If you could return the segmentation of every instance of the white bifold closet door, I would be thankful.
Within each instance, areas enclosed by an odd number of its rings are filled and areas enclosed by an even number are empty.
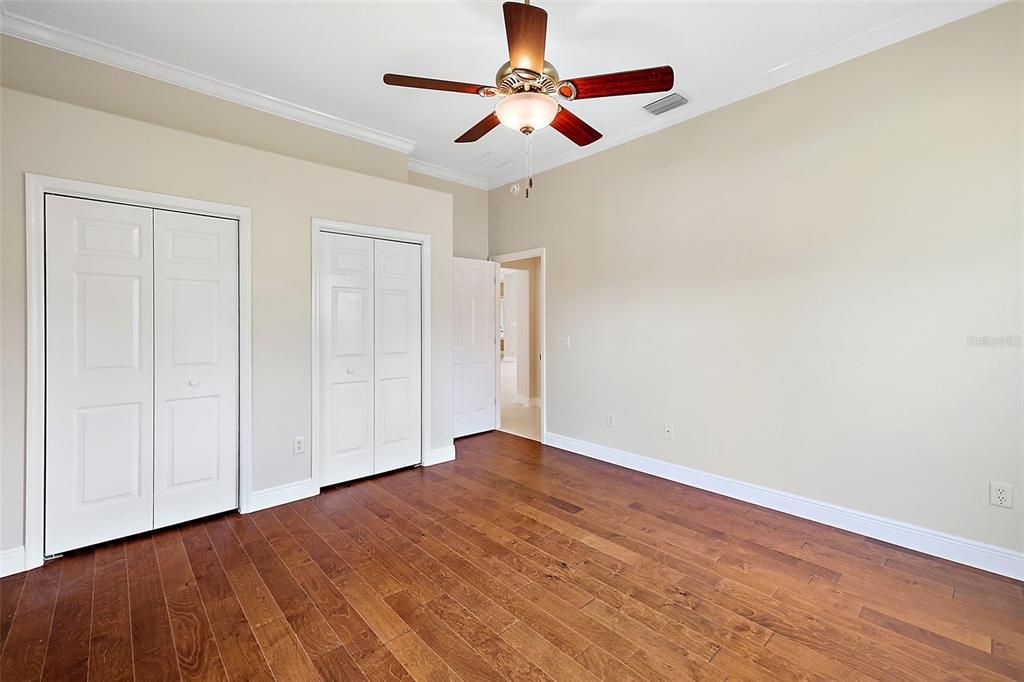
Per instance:
[[[54,554],[237,507],[237,367],[238,361],[237,222],[131,206],[50,195],[46,196],[46,386],[45,553]]]
[[[496,294],[498,263],[457,257],[453,261],[453,382],[454,404],[454,437],[494,430],[497,426],[497,382],[496,369],[497,347]]]
[[[154,358],[155,371],[154,474],[154,526],[161,527],[237,508],[238,429],[238,283],[237,222],[233,220],[157,210],[154,216],[154,279],[155,299]]]
[[[318,436],[320,485],[328,485],[421,463],[421,288],[420,245],[324,232],[319,235],[319,266],[320,423]]]

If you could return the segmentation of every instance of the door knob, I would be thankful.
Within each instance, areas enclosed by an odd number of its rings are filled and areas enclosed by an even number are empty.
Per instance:
[[[196,379],[189,379],[187,383],[189,387],[196,387],[199,385],[199,381]]]
[[[347,374],[351,375],[355,373],[355,369],[351,368],[349,368],[345,371],[347,371]]]

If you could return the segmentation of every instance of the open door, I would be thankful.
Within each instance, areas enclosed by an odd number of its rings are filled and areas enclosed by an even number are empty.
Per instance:
[[[453,274],[453,346],[454,436],[458,437],[491,430],[497,428],[497,363],[496,286],[498,264],[493,262],[454,257]]]

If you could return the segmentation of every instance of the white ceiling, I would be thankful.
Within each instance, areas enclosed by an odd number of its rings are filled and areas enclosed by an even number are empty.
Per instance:
[[[522,177],[525,167],[525,140],[519,133],[500,127],[474,144],[456,145],[452,140],[492,110],[494,102],[475,96],[387,87],[381,81],[382,73],[389,72],[490,84],[507,55],[500,2],[187,2],[50,2],[5,0],[2,31],[303,121],[410,152],[412,169],[488,188]],[[653,131],[998,4],[983,0],[968,2],[574,2],[538,0],[549,13],[547,55],[563,78],[667,64],[676,70],[676,91],[689,98],[691,104],[656,118],[641,108],[662,95],[638,95],[570,103],[568,108],[606,135],[603,140],[582,150],[549,128],[533,135],[535,171],[547,169]]]

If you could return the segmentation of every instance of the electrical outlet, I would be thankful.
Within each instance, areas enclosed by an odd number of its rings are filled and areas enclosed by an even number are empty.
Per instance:
[[[608,413],[606,421],[608,428],[614,428],[616,424],[616,419],[614,413]]]
[[[305,453],[305,440],[304,436],[296,436],[293,441],[293,454],[300,455]]]
[[[558,341],[560,347],[567,349],[571,347],[571,337],[567,335],[565,336],[561,336]]]
[[[675,432],[673,425],[669,423],[665,423],[664,428],[664,437],[667,439],[674,439]]]
[[[994,506],[1009,508],[1013,508],[1013,490],[1010,484],[992,481],[990,484],[990,504]]]

